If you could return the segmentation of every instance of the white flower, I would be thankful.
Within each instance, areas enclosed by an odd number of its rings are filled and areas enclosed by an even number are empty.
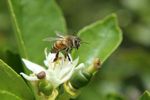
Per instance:
[[[56,61],[54,61],[56,54],[54,53],[47,53],[47,50],[45,50],[45,54],[46,58],[44,61],[44,63],[47,68],[45,68],[28,60],[24,59],[22,59],[24,63],[29,70],[33,72],[33,73],[29,75],[29,76],[21,72],[20,74],[26,79],[30,81],[36,81],[41,80],[36,76],[41,72],[45,72],[45,79],[49,81],[52,85],[55,88],[59,86],[61,84],[65,82],[70,79],[73,73],[77,70],[83,69],[84,65],[83,63],[79,64],[76,68],[76,66],[78,63],[79,58],[78,58],[73,61],[72,60],[71,55],[70,57],[70,53],[69,55],[71,60],[72,61],[70,61],[64,57],[65,56],[61,53],[59,53],[58,58],[58,60]]]

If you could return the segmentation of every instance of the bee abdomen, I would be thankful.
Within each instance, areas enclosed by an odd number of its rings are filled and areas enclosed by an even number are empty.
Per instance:
[[[56,53],[60,51],[65,49],[66,47],[66,45],[61,41],[56,41],[56,43],[54,43],[54,44],[51,51],[52,53]]]

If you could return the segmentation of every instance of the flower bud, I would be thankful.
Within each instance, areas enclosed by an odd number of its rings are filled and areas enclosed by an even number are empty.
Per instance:
[[[93,64],[88,67],[86,67],[82,70],[80,70],[73,74],[73,75],[70,80],[71,81],[69,81],[73,88],[74,87],[76,89],[78,89],[88,84],[93,75],[100,67],[100,62],[99,58],[96,58],[93,62]]]
[[[93,64],[86,69],[87,72],[91,74],[93,74],[97,71],[99,70],[101,63],[100,64],[100,60],[101,59],[97,58],[95,60],[94,58]]]
[[[78,89],[86,85],[86,83],[87,85],[90,80],[92,76],[92,74],[85,72],[87,71],[81,70],[77,72],[72,76],[72,78],[70,80],[71,85],[76,89]]]
[[[38,84],[39,93],[40,92],[44,94],[44,95],[48,96],[52,94],[53,88],[51,84],[49,84],[51,83],[44,79],[42,80],[40,80]]]

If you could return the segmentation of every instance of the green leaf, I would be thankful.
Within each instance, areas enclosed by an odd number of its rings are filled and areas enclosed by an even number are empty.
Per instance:
[[[1,80],[0,85],[0,90],[3,91],[9,91],[11,93],[16,95],[17,97],[22,99],[23,100],[33,100],[34,98],[34,97],[31,92],[31,91],[27,85],[21,77],[6,64],[1,60],[0,61],[0,82]],[[1,92],[1,96],[3,93],[4,92]]]
[[[109,94],[106,96],[106,100],[124,100],[122,96],[118,94]]]
[[[1,100],[11,100],[9,99],[14,100],[22,100],[22,99],[15,95],[7,91],[0,91],[0,96]]]
[[[18,42],[18,43],[22,56],[31,60],[38,63],[43,63],[44,55],[44,49],[49,46],[51,45],[49,44],[51,43],[42,41],[43,39],[51,36],[55,36],[55,31],[66,33],[66,27],[64,19],[60,10],[58,6],[54,0],[12,0],[8,0],[8,2],[10,10],[14,25],[14,29],[16,30],[16,35]]]
[[[81,63],[82,62],[91,63],[94,58],[96,57],[100,58],[101,62],[103,63],[112,53],[118,47],[122,40],[122,33],[118,26],[117,21],[116,15],[112,14],[113,15],[109,16],[102,20],[88,26],[79,31],[78,35],[80,36],[83,41],[88,42],[88,44],[82,44],[78,51],[77,51],[80,58]]]
[[[15,51],[15,52],[19,50],[16,50],[16,45],[14,44],[18,43],[14,40],[14,34],[13,36],[12,28],[10,22],[11,24],[11,21],[8,8],[7,7],[7,1],[5,0],[0,0],[0,53],[3,54],[1,53],[7,49],[12,50],[10,51]]]
[[[23,67],[20,56],[17,54],[11,51],[7,50],[6,51],[1,53],[3,54],[0,56],[0,60],[1,59],[11,67],[14,71],[18,73],[23,72]]]
[[[149,91],[145,91],[141,97],[140,100],[150,100],[150,92]]]

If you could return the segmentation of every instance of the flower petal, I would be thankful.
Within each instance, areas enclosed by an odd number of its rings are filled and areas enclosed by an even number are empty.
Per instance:
[[[32,62],[28,61],[30,60],[22,59],[27,68],[33,72],[33,73],[37,74],[42,71],[45,71],[45,69],[41,66]]]
[[[20,74],[26,79],[30,81],[37,81],[39,79],[35,76],[29,76],[21,72]]]
[[[74,68],[72,68],[67,74],[66,72],[67,76],[66,74],[65,76],[61,78],[61,83],[63,83],[70,79],[74,71]]]
[[[74,67],[75,66],[78,64],[79,58],[80,57],[76,58],[72,63]]]
[[[44,63],[48,68],[49,66],[49,64],[53,62],[56,56],[56,53],[49,53],[48,55],[46,54],[44,55],[47,55],[45,60],[44,59]]]
[[[49,53],[47,59],[49,62],[53,62],[56,56],[56,53]]]
[[[69,62],[63,65],[62,68],[61,73],[60,71],[60,76],[65,76],[63,75],[69,71],[67,70],[70,70],[76,66],[78,62],[79,58],[78,56],[78,58],[73,61],[74,62]]]
[[[75,71],[77,71],[81,70],[85,67],[84,63],[82,63],[78,65],[75,69]]]
[[[47,48],[45,48],[44,51],[46,59],[47,59],[48,54],[47,53]]]
[[[53,70],[49,69],[46,74],[47,74],[46,79],[49,80],[54,87],[54,88],[58,87],[61,83],[61,81],[54,72]]]
[[[44,60],[44,65],[48,67],[48,63],[47,60]]]
[[[68,64],[63,66],[61,71],[58,75],[60,76],[58,76],[61,80],[65,81],[70,78],[74,70],[74,69],[78,62],[79,58],[78,56],[78,58],[73,61],[74,62],[69,62]]]

